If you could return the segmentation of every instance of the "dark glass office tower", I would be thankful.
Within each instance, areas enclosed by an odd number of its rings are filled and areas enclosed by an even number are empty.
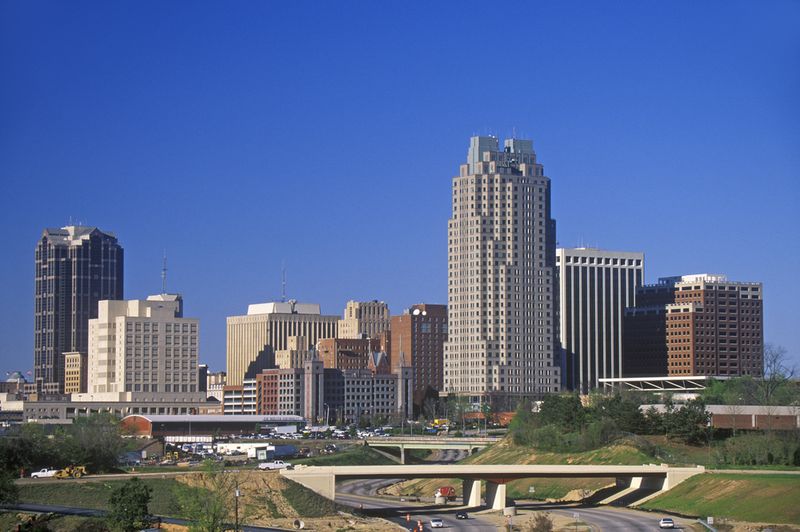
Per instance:
[[[95,227],[77,226],[69,226],[61,228],[49,228],[44,230],[35,250],[34,380],[37,393],[64,393],[65,373],[65,353],[80,353],[85,366],[88,348],[88,320],[97,317],[99,300],[123,300],[123,250],[116,237]]]

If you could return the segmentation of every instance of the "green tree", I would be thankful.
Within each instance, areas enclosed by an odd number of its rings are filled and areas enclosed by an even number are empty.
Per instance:
[[[669,437],[679,439],[686,443],[695,444],[700,444],[707,441],[707,428],[710,420],[710,416],[706,410],[704,401],[698,398],[688,401],[682,408],[669,410],[665,414],[665,426]]]
[[[12,504],[18,502],[19,490],[14,481],[14,476],[8,472],[0,472],[0,504]]]
[[[541,425],[555,425],[569,432],[578,432],[585,426],[586,420],[585,412],[581,402],[580,397],[576,394],[553,394],[545,396],[539,409],[538,417]]]
[[[112,529],[124,532],[133,532],[148,526],[150,519],[148,505],[151,499],[151,488],[146,485],[137,477],[133,477],[112,492],[109,499],[109,508],[108,520]]]
[[[96,472],[108,471],[114,469],[118,463],[118,458],[125,448],[125,443],[120,433],[118,420],[111,414],[105,412],[75,418],[72,424],[65,427],[57,434],[57,438],[64,451],[64,465],[74,464],[86,466],[89,471]]]

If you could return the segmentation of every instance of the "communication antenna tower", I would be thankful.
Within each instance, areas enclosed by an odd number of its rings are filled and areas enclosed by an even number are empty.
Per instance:
[[[164,250],[162,265],[161,275],[162,281],[162,295],[167,293],[166,289],[167,277],[167,261],[166,250]]]
[[[285,264],[282,260],[282,285],[281,298],[281,302],[286,302],[286,273]]]

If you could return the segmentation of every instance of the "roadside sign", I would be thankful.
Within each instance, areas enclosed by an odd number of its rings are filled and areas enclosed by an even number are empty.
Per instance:
[[[708,516],[707,519],[707,524],[709,525],[713,525],[714,523],[714,518],[712,516]]]
[[[528,492],[531,494],[535,493],[535,486],[531,486],[528,488]]]
[[[580,518],[580,516],[578,512],[574,512],[572,516],[576,521]]]

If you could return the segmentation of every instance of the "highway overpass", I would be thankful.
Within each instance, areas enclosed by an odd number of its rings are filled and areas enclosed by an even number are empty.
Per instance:
[[[660,465],[625,466],[602,465],[454,465],[345,466],[312,467],[298,466],[292,470],[281,470],[281,474],[332,500],[335,499],[335,484],[337,480],[356,479],[416,479],[429,478],[462,480],[464,504],[469,507],[481,507],[481,483],[486,482],[486,504],[494,509],[503,509],[506,503],[506,484],[511,481],[526,478],[613,478],[630,486],[612,498],[617,499],[633,490],[648,489],[654,492],[663,492],[692,476],[705,472],[704,467],[671,467],[664,464]],[[603,502],[613,502],[611,497]]]
[[[405,449],[442,450],[463,450],[470,454],[477,450],[499,442],[502,438],[488,437],[466,437],[462,438],[448,437],[401,437],[379,438],[369,438],[365,440],[365,445],[376,448],[397,447],[400,451],[400,462],[405,465]]]

